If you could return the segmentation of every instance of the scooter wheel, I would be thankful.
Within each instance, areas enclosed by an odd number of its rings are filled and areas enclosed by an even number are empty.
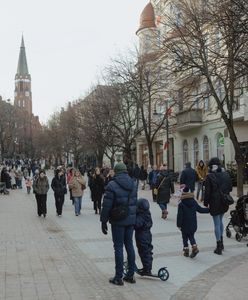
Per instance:
[[[123,265],[123,272],[124,276],[126,276],[128,272],[128,263],[126,260]]]
[[[227,228],[226,233],[227,238],[231,238],[231,234],[232,235],[230,230],[228,229]]]
[[[235,237],[238,242],[241,242],[242,238],[242,235],[238,233],[236,233]]]
[[[163,281],[167,281],[169,277],[169,273],[167,269],[168,268],[162,267],[164,268],[160,268],[158,272],[158,277]]]

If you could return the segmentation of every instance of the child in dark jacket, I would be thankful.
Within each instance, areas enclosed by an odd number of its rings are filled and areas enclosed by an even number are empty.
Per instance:
[[[195,239],[194,235],[197,230],[197,219],[196,212],[203,213],[209,213],[209,209],[201,207],[194,198],[194,193],[189,193],[189,188],[185,186],[182,192],[181,200],[178,206],[177,221],[177,227],[181,230],[183,242],[183,256],[194,258],[199,252]],[[189,256],[188,239],[192,247],[192,251]]]
[[[150,206],[148,200],[143,198],[139,198],[137,202],[137,210],[135,230],[135,236],[136,244],[138,251],[143,267],[143,268],[138,270],[139,274],[143,276],[146,275],[151,275],[153,256],[152,248],[153,250],[152,239],[151,228],[153,224],[150,211]]]

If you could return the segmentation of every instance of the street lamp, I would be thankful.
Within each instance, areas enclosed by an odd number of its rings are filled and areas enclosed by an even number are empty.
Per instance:
[[[167,163],[167,167],[169,170],[170,162],[169,139],[169,117],[171,110],[171,109],[168,105],[168,101],[170,100],[166,100],[166,102],[165,113],[158,113],[156,109],[157,102],[158,100],[155,102],[153,115],[156,116],[163,116],[165,117],[165,121],[166,137],[166,142],[164,146],[164,151],[166,148],[167,152],[167,157],[166,155]]]

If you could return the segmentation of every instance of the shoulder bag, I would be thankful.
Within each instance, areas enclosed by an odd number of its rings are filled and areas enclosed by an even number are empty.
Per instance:
[[[158,195],[159,188],[160,188],[166,177],[164,177],[160,183],[157,189],[156,187],[153,191],[153,194],[156,195]]]

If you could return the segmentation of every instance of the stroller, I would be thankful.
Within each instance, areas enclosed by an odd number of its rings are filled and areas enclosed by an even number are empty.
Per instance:
[[[232,234],[230,228],[230,227],[234,227],[233,228],[236,233],[235,237],[238,242],[240,242],[244,236],[245,237],[248,233],[248,195],[244,196],[240,197],[237,202],[235,209],[230,212],[230,220],[225,230],[226,230],[226,235],[229,239],[230,238]]]

